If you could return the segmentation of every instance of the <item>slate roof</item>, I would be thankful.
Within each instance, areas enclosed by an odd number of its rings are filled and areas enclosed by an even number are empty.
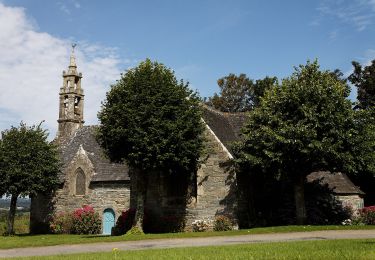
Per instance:
[[[307,182],[311,182],[315,180],[321,180],[322,185],[323,184],[328,184],[328,187],[333,190],[334,193],[338,195],[364,195],[365,193],[361,191],[358,187],[353,184],[346,174],[340,172],[336,173],[331,173],[327,171],[317,171],[319,172],[314,172],[308,175],[307,178]]]
[[[125,164],[113,163],[107,158],[105,156],[102,149],[98,143],[95,138],[95,132],[98,126],[84,126],[76,132],[72,139],[60,146],[60,152],[63,164],[62,172],[64,173],[68,165],[72,160],[76,154],[81,144],[86,153],[94,167],[94,174],[91,181],[94,182],[119,181],[126,181],[130,180],[129,173],[129,167]],[[64,176],[63,173],[60,177],[60,181],[64,181]]]
[[[246,118],[246,114],[242,112],[235,113],[221,112],[214,109],[206,105],[202,105],[203,111],[203,118],[205,122],[211,129],[228,150],[231,151],[231,144],[236,141],[240,140],[241,129],[244,124]]]

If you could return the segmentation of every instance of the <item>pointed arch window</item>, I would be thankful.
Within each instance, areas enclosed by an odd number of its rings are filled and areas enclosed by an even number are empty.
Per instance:
[[[81,168],[78,168],[76,171],[76,195],[85,195],[86,193],[86,178],[85,174]]]

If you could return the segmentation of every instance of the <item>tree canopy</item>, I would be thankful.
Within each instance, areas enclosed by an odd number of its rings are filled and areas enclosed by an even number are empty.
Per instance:
[[[298,225],[304,223],[306,216],[304,200],[304,185],[305,177],[311,172],[324,169],[332,171],[351,170],[355,168],[350,146],[350,141],[355,134],[354,125],[354,112],[348,99],[348,88],[333,72],[320,70],[317,61],[309,62],[305,65],[300,65],[290,77],[282,81],[281,86],[273,88],[267,91],[260,105],[250,112],[248,120],[243,130],[244,142],[238,147],[237,162],[241,166],[268,174],[279,174],[288,178],[294,183],[294,191],[296,207],[296,217]]]
[[[357,87],[357,98],[359,103],[359,107],[365,109],[370,108],[374,108],[375,104],[375,60],[373,60],[370,65],[363,67],[362,68],[361,64],[355,61],[352,62],[354,69],[353,73],[348,77],[349,81]]]
[[[138,182],[140,186],[137,195],[144,196],[137,201],[142,205],[137,205],[136,224],[140,229],[139,223],[142,217],[137,214],[141,212],[145,198],[147,175],[157,170],[163,172],[171,172],[181,174],[196,171],[203,144],[202,134],[203,127],[197,94],[188,88],[188,84],[177,80],[172,70],[157,62],[153,62],[147,59],[138,66],[127,71],[122,77],[111,89],[107,94],[106,99],[99,114],[100,125],[98,139],[112,160],[119,161],[126,161],[132,168],[137,170],[137,178],[143,180]]]
[[[264,94],[267,89],[276,84],[278,78],[274,77],[267,77],[263,79],[258,80],[257,79],[255,83],[244,74],[237,75],[230,73],[229,75],[221,78],[217,81],[218,85],[220,89],[220,94],[215,93],[214,96],[209,98],[207,104],[221,111],[226,112],[242,112],[251,110],[254,107],[259,105],[260,99]]]
[[[11,196],[11,202],[8,221],[8,233],[12,235],[13,231],[14,217],[17,199],[20,196],[33,196],[39,193],[47,192],[55,188],[58,183],[59,163],[56,146],[47,141],[47,132],[41,128],[41,125],[29,127],[22,122],[19,127],[12,127],[8,130],[2,132],[2,137],[0,141],[0,179],[1,195]]]

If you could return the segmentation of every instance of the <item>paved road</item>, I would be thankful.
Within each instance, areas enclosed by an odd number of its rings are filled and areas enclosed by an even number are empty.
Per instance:
[[[358,239],[375,238],[375,230],[343,230],[339,231],[324,231],[302,232],[285,233],[265,234],[258,234],[234,236],[211,237],[201,238],[162,239],[136,241],[114,242],[68,245],[63,245],[43,247],[23,248],[0,250],[0,258],[9,257],[36,256],[56,255],[77,253],[100,252],[110,251],[114,248],[118,248],[120,250],[139,250],[157,248],[167,248],[190,247],[224,245],[267,242],[288,241],[316,240],[335,239]]]

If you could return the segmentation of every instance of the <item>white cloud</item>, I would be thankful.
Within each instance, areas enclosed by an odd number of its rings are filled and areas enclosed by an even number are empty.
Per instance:
[[[315,19],[312,24],[316,25],[318,20],[320,22],[323,17],[327,17],[337,19],[341,23],[352,26],[358,31],[363,31],[373,24],[375,19],[375,0],[323,0],[317,9],[321,17],[319,19]]]
[[[335,31],[330,32],[329,37],[330,40],[332,41],[336,40],[339,34],[338,30],[333,30]]]
[[[71,13],[70,9],[62,2],[57,2],[57,6],[58,5],[60,10],[65,13],[65,14],[70,15]]]
[[[81,4],[76,0],[72,0],[68,1],[60,1],[56,2],[56,4],[60,10],[61,11],[65,14],[67,15],[67,19],[68,21],[72,21],[73,20],[71,16],[72,12],[74,12],[74,9],[79,9],[81,8]]]
[[[79,9],[81,6],[79,2],[77,1],[73,1],[73,4],[76,9]]]
[[[37,31],[31,19],[28,18],[23,8],[6,6],[0,2],[0,130],[4,130],[12,125],[18,125],[21,120],[29,124],[36,124],[45,119],[44,127],[48,128],[53,139],[57,128],[58,106],[58,93],[62,83],[62,70],[66,70],[69,62],[70,40],[57,38],[47,33]],[[110,84],[120,77],[120,62],[115,49],[85,42],[79,42],[76,51],[78,70],[83,73],[82,85],[85,92],[85,118],[86,124],[93,124],[97,123],[96,115],[101,103]]]

